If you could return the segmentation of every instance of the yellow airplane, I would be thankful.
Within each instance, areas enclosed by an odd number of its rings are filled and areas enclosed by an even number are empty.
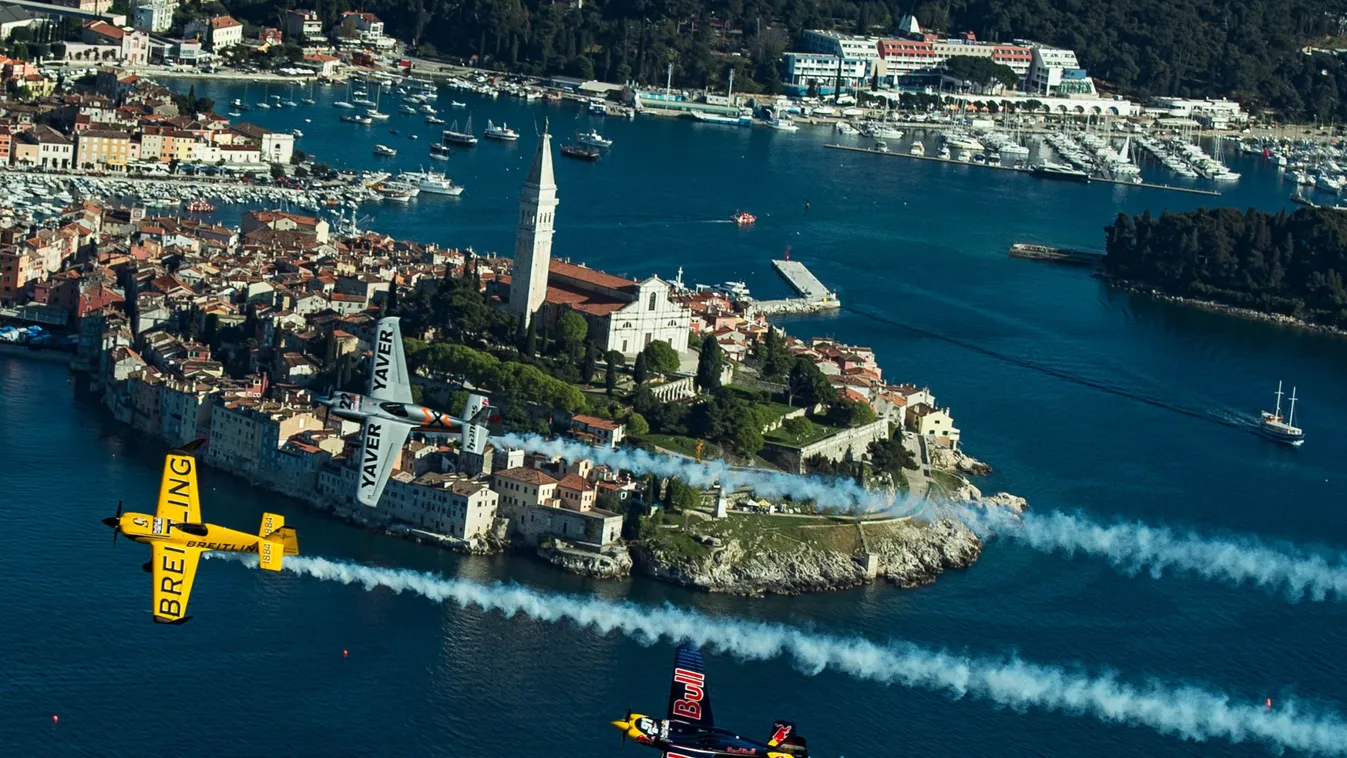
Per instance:
[[[196,463],[192,453],[200,443],[196,442],[167,454],[157,509],[154,515],[122,511],[122,502],[118,502],[116,516],[102,519],[104,524],[114,529],[114,545],[119,533],[135,541],[151,544],[152,559],[141,567],[153,575],[153,618],[156,623],[181,624],[191,620],[185,614],[201,553],[210,551],[257,553],[262,569],[278,571],[282,568],[282,555],[298,555],[297,538],[293,528],[285,526],[283,516],[265,512],[257,535],[201,522]]]

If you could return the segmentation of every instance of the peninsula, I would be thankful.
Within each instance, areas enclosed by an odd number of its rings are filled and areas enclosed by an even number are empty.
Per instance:
[[[976,536],[958,524],[849,516],[855,502],[831,501],[825,486],[812,496],[762,495],[751,488],[695,489],[675,476],[537,452],[548,437],[565,436],[602,449],[644,448],[695,467],[712,458],[921,498],[979,499],[962,474],[984,470],[959,452],[960,430],[927,387],[886,381],[873,350],[828,339],[794,339],[729,292],[688,288],[655,275],[631,280],[550,256],[559,203],[549,134],[542,134],[521,194],[513,260],[397,239],[314,216],[267,210],[247,211],[239,228],[168,215],[89,194],[73,200],[42,228],[11,227],[2,242],[4,320],[43,322],[69,339],[28,340],[45,354],[68,346],[115,418],[175,446],[204,438],[203,463],[360,523],[474,554],[517,549],[592,576],[624,576],[632,570],[689,587],[751,595],[846,588],[884,576],[905,587],[929,581],[943,570],[969,565],[981,549]],[[362,387],[374,320],[389,313],[401,316],[417,401],[451,408],[468,389],[487,392],[501,412],[501,430],[531,441],[516,447],[497,443],[473,457],[429,434],[409,444],[377,509],[354,504],[353,426],[325,416],[314,403],[315,389]]]

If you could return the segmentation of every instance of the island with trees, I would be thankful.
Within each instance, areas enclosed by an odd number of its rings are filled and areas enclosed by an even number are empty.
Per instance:
[[[1347,212],[1329,208],[1303,208],[1293,213],[1221,208],[1153,216],[1148,212],[1134,217],[1122,212],[1106,229],[1106,255],[1103,262],[1104,275],[1124,285],[1152,289],[1169,296],[1208,303],[1285,322],[1295,322],[1339,331],[1347,329],[1347,290],[1343,283],[1343,272],[1347,272]]]

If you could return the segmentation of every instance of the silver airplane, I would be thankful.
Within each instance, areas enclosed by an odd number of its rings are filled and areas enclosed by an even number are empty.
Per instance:
[[[360,477],[357,488],[357,500],[364,505],[376,508],[393,467],[410,432],[415,429],[431,432],[458,432],[462,451],[479,454],[484,451],[488,437],[487,423],[495,413],[486,397],[471,393],[460,418],[414,404],[397,317],[387,317],[377,321],[377,333],[368,392],[364,395],[347,392],[336,392],[317,401],[339,418],[362,422],[362,447],[359,460]]]

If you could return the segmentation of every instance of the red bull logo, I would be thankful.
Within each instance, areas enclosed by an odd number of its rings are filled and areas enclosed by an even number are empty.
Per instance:
[[[771,744],[776,745],[784,743],[792,732],[792,726],[785,724],[779,724],[771,739]]]
[[[701,703],[704,697],[705,676],[701,673],[675,667],[673,681],[683,685],[683,692],[682,697],[674,702],[671,709],[673,714],[695,721],[701,721],[703,710]]]

